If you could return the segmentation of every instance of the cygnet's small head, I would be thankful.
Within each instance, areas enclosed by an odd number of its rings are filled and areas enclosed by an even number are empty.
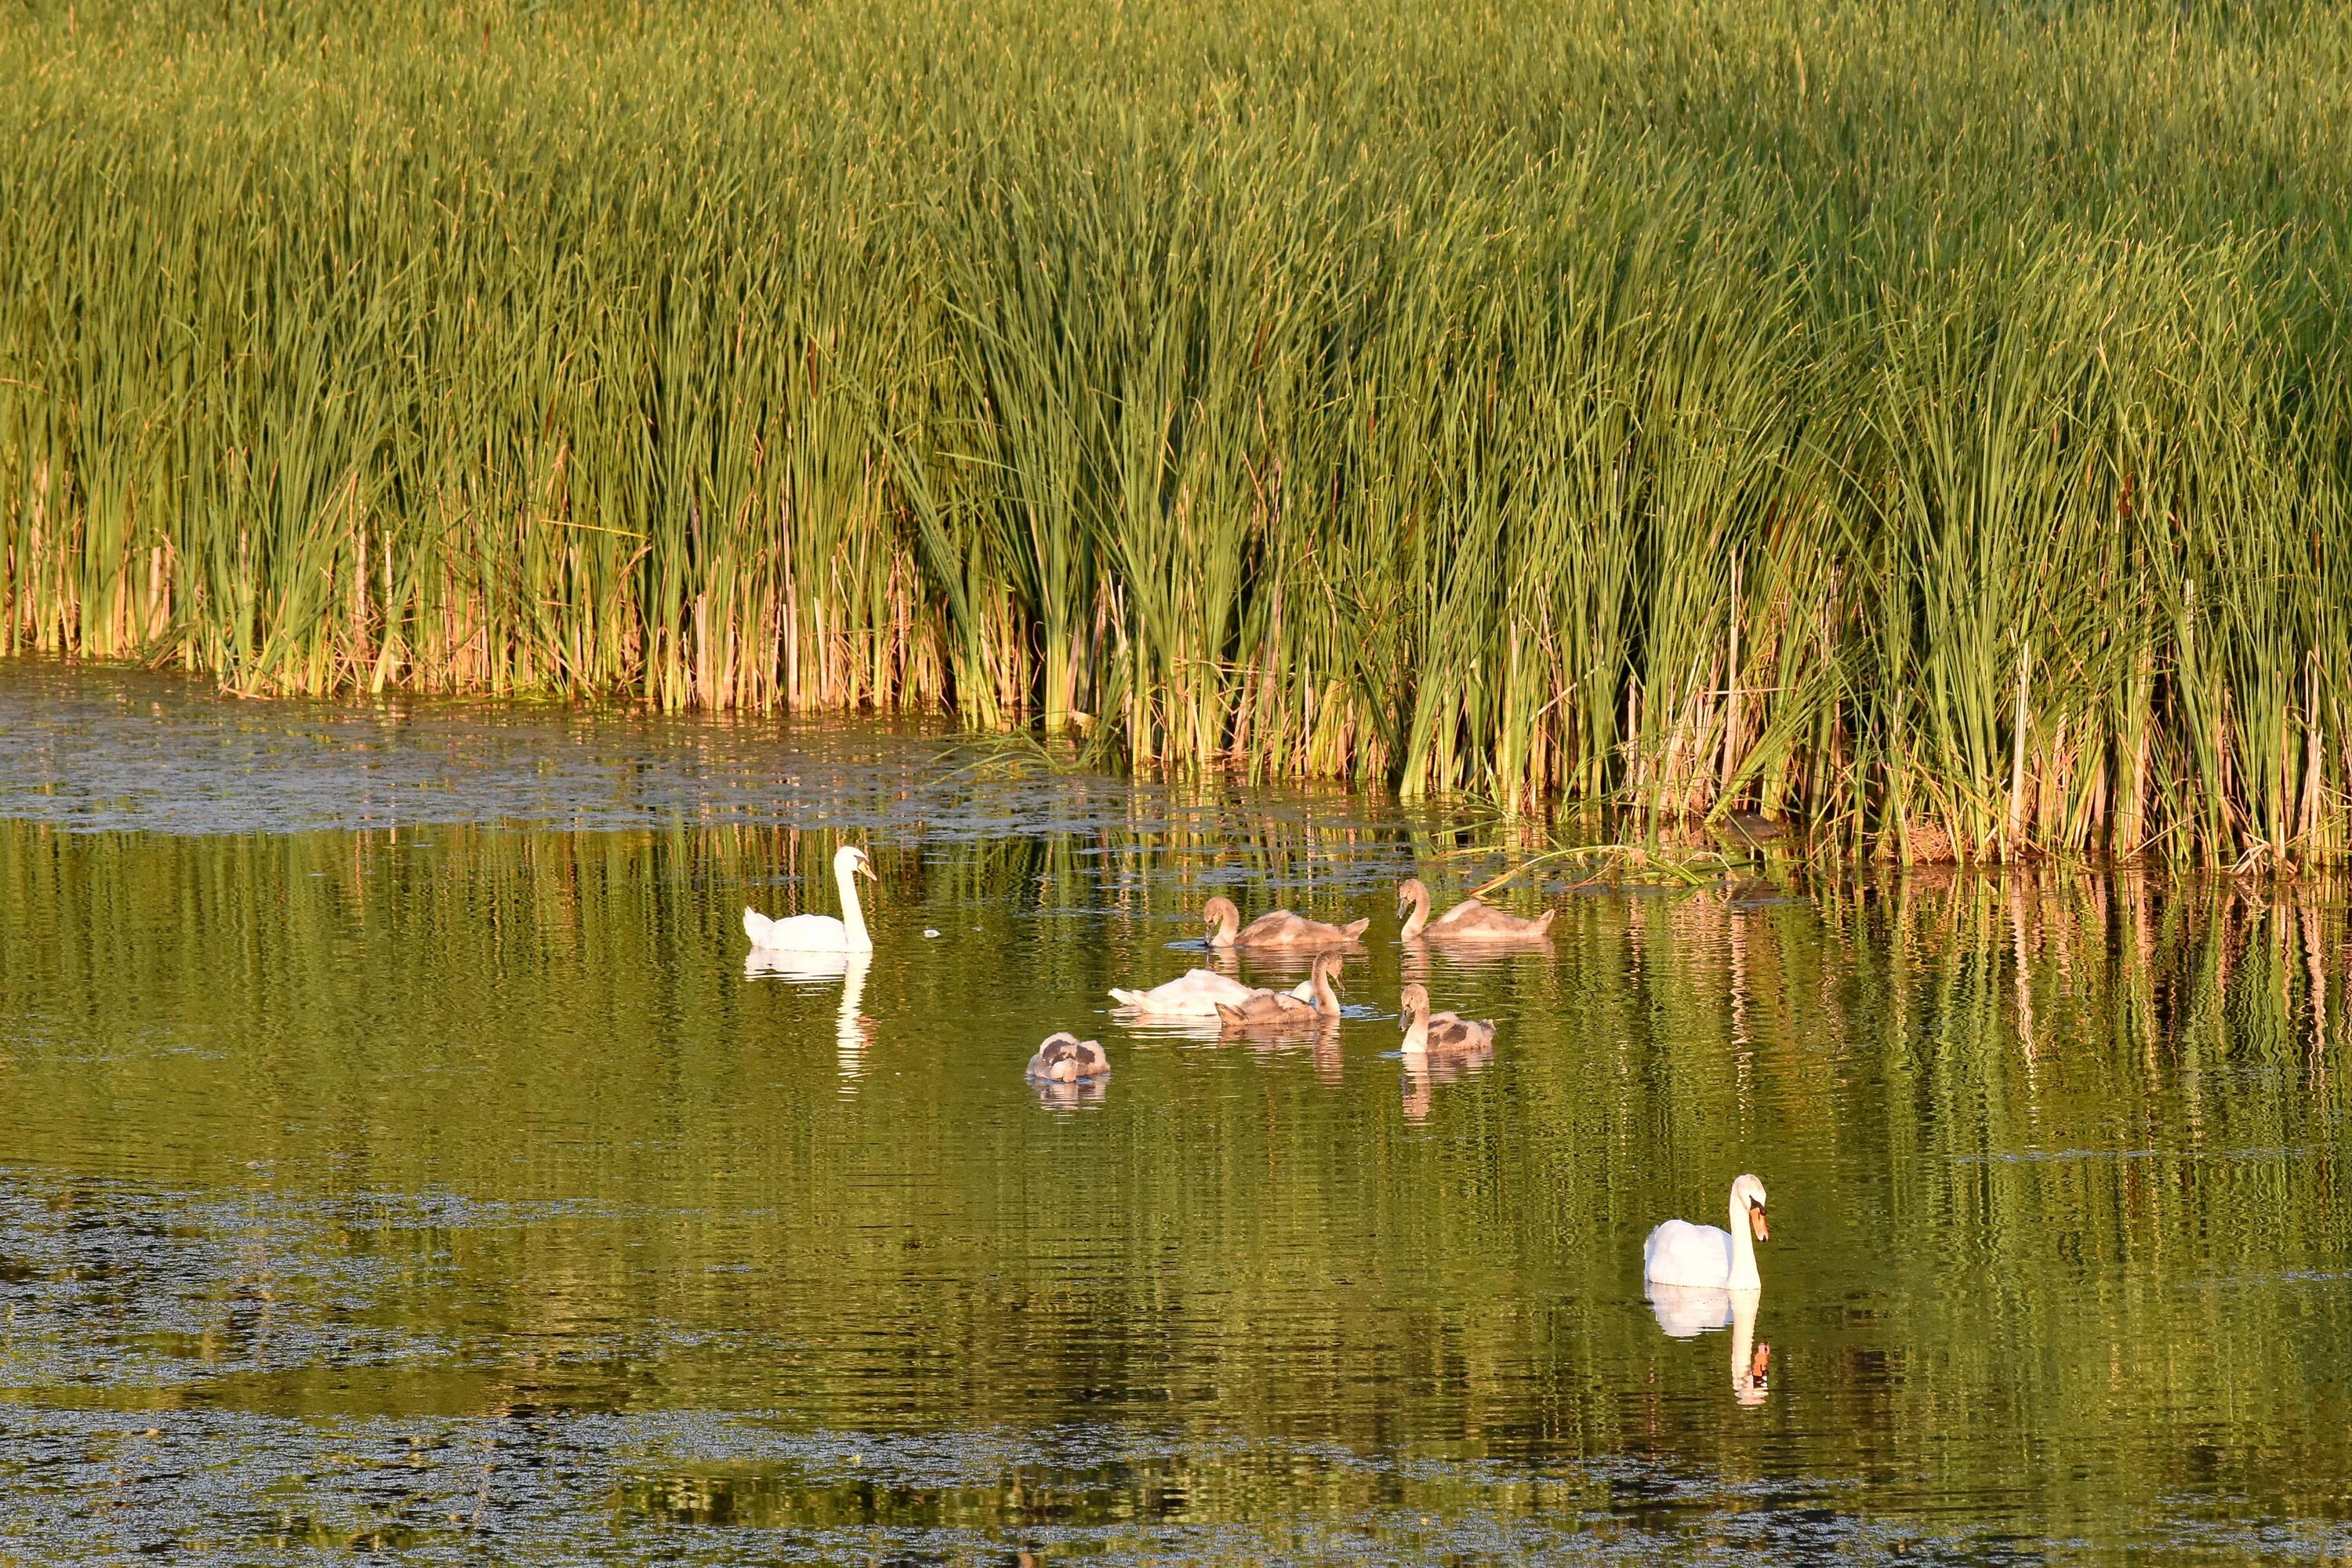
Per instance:
[[[1419,878],[1408,878],[1399,885],[1397,912],[1402,918],[1418,904],[1425,904],[1431,896],[1425,885]]]
[[[1769,1239],[1766,1188],[1759,1178],[1751,1173],[1744,1173],[1735,1180],[1731,1191],[1734,1203],[1743,1206],[1755,1239],[1760,1241]]]
[[[1344,962],[1344,954],[1336,950],[1328,950],[1318,954],[1314,960],[1313,975],[1337,992],[1343,989],[1339,983],[1339,973]]]
[[[1416,1021],[1425,1022],[1429,1011],[1430,998],[1425,985],[1417,981],[1404,985],[1400,995],[1400,1007],[1402,1015],[1409,1026]]]
[[[878,877],[872,868],[866,851],[856,846],[845,846],[837,851],[834,860],[836,875],[858,874],[878,882]]]
[[[1237,925],[1239,921],[1239,910],[1229,899],[1219,896],[1209,899],[1203,906],[1202,913],[1204,923],[1213,928],[1222,925]]]

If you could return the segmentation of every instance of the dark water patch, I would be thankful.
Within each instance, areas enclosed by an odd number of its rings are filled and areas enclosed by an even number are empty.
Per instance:
[[[677,720],[601,708],[460,702],[242,702],[185,679],[117,668],[0,660],[0,815],[76,831],[222,834],[418,830],[446,824],[509,823],[593,831],[687,826],[771,826],[831,832],[887,830],[947,841],[1121,832],[1192,834],[1203,843],[1158,852],[1176,863],[1215,860],[1229,844],[1322,819],[1355,823],[1355,796],[1337,789],[1287,797],[1231,789],[1142,785],[1086,773],[1056,773],[991,742],[966,741],[934,723]],[[1073,858],[1113,858],[1132,850],[1075,845]],[[1223,886],[1241,875],[1209,864],[1204,876]],[[1372,851],[1382,868],[1393,862],[1390,841]],[[406,841],[412,851],[436,847],[430,835]]]
[[[683,1562],[1007,1561],[1026,1553],[1107,1562],[1805,1562],[1838,1559],[1992,1564],[2072,1557],[1967,1528],[1941,1532],[1877,1523],[1839,1506],[1840,1487],[1795,1479],[1756,1484],[1630,1459],[1541,1470],[1421,1459],[1399,1465],[1344,1450],[1205,1435],[1059,1427],[940,1437],[871,1432],[782,1432],[716,1416],[560,1417],[523,1410],[495,1417],[346,1423],[180,1411],[22,1413],[0,1439],[0,1480],[16,1504],[9,1544],[55,1560],[229,1548],[243,1561],[295,1562],[390,1549],[420,1562]]]

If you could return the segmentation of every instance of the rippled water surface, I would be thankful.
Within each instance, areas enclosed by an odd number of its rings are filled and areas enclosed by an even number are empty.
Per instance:
[[[1416,869],[1448,898],[1500,867],[1495,826],[1342,794],[1135,786],[907,726],[708,724],[549,710],[243,705],[160,677],[0,664],[0,1561],[93,1561],[209,1549],[242,1562],[312,1561],[372,1547],[446,1562],[1654,1561],[2342,1561],[2352,1542],[2352,1231],[2342,1171],[2346,913],[2338,889],[2080,877],[1833,874],[1766,863],[1695,889],[1523,888],[1512,906],[1560,908],[1550,950],[1469,961],[1400,949],[1391,889]],[[1209,894],[1372,922],[1333,1035],[1234,1043],[1120,1024],[1104,993],[1202,963],[1195,911]],[[1754,1321],[1701,1332],[1643,1296],[1641,1237],[1670,1215],[1719,1223],[1732,1175],[1764,1176],[1773,1219]],[[739,911],[832,908],[824,863],[845,837],[874,850],[874,961],[832,979],[747,975]],[[1417,1077],[1397,1054],[1396,991],[1407,977],[1500,1032],[1484,1068]],[[1066,1026],[1103,1040],[1115,1071],[1098,1101],[1045,1104],[1021,1073],[1042,1035]]]

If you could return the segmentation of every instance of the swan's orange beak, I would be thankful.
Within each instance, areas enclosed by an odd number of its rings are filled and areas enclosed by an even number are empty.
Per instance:
[[[1759,1241],[1769,1240],[1769,1232],[1764,1205],[1751,1202],[1749,1214],[1754,1238]]]
[[[856,864],[857,871],[869,879],[878,882],[878,876],[872,868],[870,862],[865,856],[861,855]]]

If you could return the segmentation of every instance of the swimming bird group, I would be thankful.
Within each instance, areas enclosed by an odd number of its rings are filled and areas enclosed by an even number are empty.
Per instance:
[[[1149,990],[1114,988],[1110,994],[1130,1017],[1157,1020],[1218,1018],[1229,1029],[1335,1023],[1339,1015],[1339,973],[1346,952],[1359,947],[1369,919],[1334,925],[1278,909],[1244,925],[1237,907],[1228,898],[1213,897],[1202,909],[1209,946],[1221,952],[1316,952],[1311,978],[1288,990],[1254,989],[1214,971],[1199,968]],[[1546,941],[1554,911],[1530,919],[1517,917],[1469,898],[1433,921],[1429,919],[1430,891],[1417,877],[1400,884],[1398,913],[1405,921],[1400,939],[1408,943],[1531,944]],[[1492,1047],[1493,1024],[1461,1020],[1449,1012],[1430,1016],[1426,988],[1417,984],[1406,986],[1401,999],[1406,1026],[1402,1050],[1408,1058],[1436,1054],[1475,1054]]]
[[[1359,951],[1369,919],[1334,925],[1278,909],[1245,924],[1232,900],[1213,896],[1202,907],[1209,945],[1221,952],[1313,953],[1310,978],[1289,989],[1255,988],[1213,970],[1197,968],[1150,989],[1113,989],[1118,1012],[1137,1020],[1216,1019],[1225,1031],[1335,1027],[1340,1016],[1339,974],[1348,952]],[[1652,1230],[1643,1246],[1643,1279],[1663,1329],[1678,1336],[1727,1325],[1735,1330],[1732,1370],[1735,1395],[1745,1405],[1762,1399],[1769,1346],[1749,1346],[1760,1286],[1753,1243],[1769,1238],[1764,1183],[1752,1174],[1741,1174],[1730,1185],[1727,1229],[1669,1219]],[[865,850],[845,845],[832,858],[843,917],[806,914],[775,921],[746,907],[742,925],[753,947],[751,967],[804,973],[847,961],[860,966],[874,946],[864,921],[856,879],[876,877]],[[1486,947],[1548,942],[1554,910],[1524,919],[1468,898],[1432,920],[1430,889],[1416,877],[1399,884],[1401,942]],[[1492,1055],[1496,1024],[1433,1011],[1426,985],[1413,981],[1400,991],[1401,1050],[1409,1068],[1424,1074],[1432,1064],[1475,1065]],[[1057,1031],[1045,1039],[1027,1064],[1027,1076],[1048,1098],[1064,1101],[1098,1096],[1112,1069],[1100,1042]]]
[[[1202,910],[1208,946],[1219,952],[1314,953],[1310,978],[1288,989],[1254,988],[1213,970],[1199,968],[1149,990],[1112,989],[1121,1013],[1139,1020],[1215,1019],[1229,1031],[1333,1026],[1340,1016],[1339,973],[1348,951],[1358,950],[1370,919],[1333,925],[1279,908],[1244,924],[1236,904],[1223,896],[1208,899]],[[774,920],[747,906],[741,917],[754,968],[822,973],[825,960],[871,953],[873,943],[863,917],[856,879],[876,877],[866,850],[844,845],[832,859],[843,915],[806,914]],[[1523,919],[1468,898],[1432,921],[1430,891],[1417,877],[1400,883],[1397,902],[1404,942],[1493,945],[1545,942],[1555,911]],[[1405,985],[1401,996],[1405,1058],[1475,1058],[1492,1052],[1495,1025],[1433,1012],[1425,985]],[[1108,1058],[1098,1043],[1059,1033],[1047,1038],[1029,1065],[1032,1079],[1059,1083],[1098,1081],[1108,1078]]]

